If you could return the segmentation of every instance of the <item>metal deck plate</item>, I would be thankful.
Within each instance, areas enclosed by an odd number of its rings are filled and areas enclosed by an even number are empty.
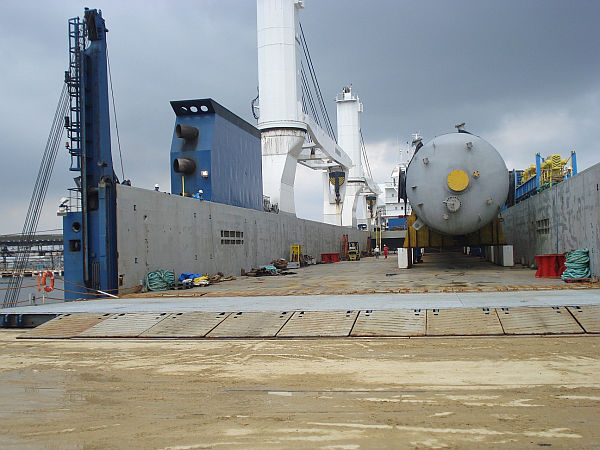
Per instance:
[[[600,333],[600,306],[583,306],[581,307],[578,306],[574,307],[567,307],[567,308],[587,333]]]
[[[230,315],[230,313],[192,312],[187,313],[172,313],[152,327],[140,334],[140,337],[154,337],[158,338],[169,337],[175,337],[179,338],[190,337],[203,337]]]
[[[67,339],[78,335],[88,329],[100,323],[111,316],[111,314],[101,314],[82,313],[78,314],[63,314],[35,328],[19,338],[28,339],[40,338],[45,339]]]
[[[122,313],[115,314],[80,334],[76,337],[136,337],[168,316],[168,313]]]
[[[583,333],[584,331],[577,323],[565,307],[526,307],[522,308],[498,308],[496,311],[506,334],[554,334],[577,333]]]
[[[427,335],[434,336],[448,336],[452,335],[459,336],[488,335],[503,335],[503,330],[497,315],[493,308],[477,308],[475,309],[435,309],[427,310]]]
[[[400,337],[407,336],[420,336],[425,335],[426,321],[426,310],[398,310],[386,311],[380,310],[374,311],[368,310],[366,311],[361,311],[350,335],[353,336],[396,336]]]
[[[307,311],[295,312],[293,316],[285,325],[277,335],[277,337],[326,337],[349,336],[359,311],[358,310],[350,311]]]
[[[239,312],[232,313],[215,328],[206,335],[207,338],[232,338],[255,337],[274,337],[281,328],[292,315],[292,312]]]

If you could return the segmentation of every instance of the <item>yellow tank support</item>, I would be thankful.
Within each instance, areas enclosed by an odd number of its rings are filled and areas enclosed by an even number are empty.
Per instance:
[[[419,230],[415,230],[412,225],[414,224],[417,218],[413,211],[407,219],[407,231],[403,246],[405,248],[420,248],[424,247],[443,248],[455,247],[465,245],[465,240],[458,237],[443,235],[437,232],[430,230],[427,226],[423,225]],[[472,246],[489,245],[506,245],[506,240],[501,226],[502,218],[497,218],[490,223],[473,233],[466,235],[466,245]]]

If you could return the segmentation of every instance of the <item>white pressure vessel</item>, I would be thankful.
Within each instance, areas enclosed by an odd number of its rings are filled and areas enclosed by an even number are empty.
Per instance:
[[[507,199],[509,183],[508,173],[504,160],[495,148],[482,138],[466,132],[459,132],[439,136],[426,143],[416,152],[407,169],[406,180],[406,190],[408,199],[418,219],[417,226],[421,223],[438,232],[449,235],[464,235],[478,230],[495,219]]]

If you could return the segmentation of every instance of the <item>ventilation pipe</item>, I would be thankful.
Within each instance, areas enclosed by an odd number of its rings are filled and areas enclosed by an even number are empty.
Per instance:
[[[177,124],[176,129],[176,134],[177,138],[181,138],[187,141],[190,141],[198,138],[199,132],[198,128],[191,126],[181,124]]]
[[[178,173],[181,173],[185,175],[189,175],[194,173],[196,169],[196,163],[194,160],[187,158],[176,158],[173,163],[173,170]],[[198,131],[195,127],[185,127],[188,128],[193,128]]]

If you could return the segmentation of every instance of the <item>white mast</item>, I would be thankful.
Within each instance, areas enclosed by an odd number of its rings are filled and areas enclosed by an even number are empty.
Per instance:
[[[360,115],[363,111],[363,106],[358,97],[352,93],[352,87],[347,86],[342,89],[342,93],[337,95],[336,99],[337,109],[337,127],[338,143],[352,159],[352,165],[349,169],[348,179],[352,180],[359,179],[364,182],[364,176],[362,164],[361,151],[360,124]]]
[[[343,92],[340,104],[342,118],[338,126],[341,141],[353,152],[353,158],[308,115],[304,114],[302,106],[301,63],[301,32],[299,24],[299,10],[304,7],[304,0],[257,0],[258,60],[259,90],[259,112],[258,127],[261,131],[263,192],[282,211],[295,214],[294,185],[297,162],[312,169],[324,171],[324,222],[340,225],[355,225],[356,196],[360,189],[351,189],[352,196],[347,198],[347,188],[349,181],[365,181],[361,166],[360,127],[358,113],[363,110],[360,101],[349,92],[350,96],[346,99]],[[342,219],[342,210],[348,204],[347,218]],[[372,179],[365,182],[371,189]]]
[[[358,97],[353,94],[351,87],[345,87],[340,95],[336,96],[337,110],[337,118],[338,144],[351,156],[352,164],[349,171],[342,212],[342,225],[357,228],[357,206],[366,210],[365,201],[359,202],[361,195],[365,186],[365,179],[362,164],[362,151],[360,131],[360,115],[363,110],[363,106]],[[366,217],[366,211],[362,211],[362,216]]]
[[[297,49],[298,43],[297,33],[299,21],[298,10],[303,7],[303,0],[257,0],[258,62],[260,113],[258,127],[261,131],[263,191],[264,195],[269,196],[272,204],[278,204],[280,211],[295,213],[294,188],[297,161],[302,149],[307,126],[303,119],[301,99],[300,68],[300,53]]]

